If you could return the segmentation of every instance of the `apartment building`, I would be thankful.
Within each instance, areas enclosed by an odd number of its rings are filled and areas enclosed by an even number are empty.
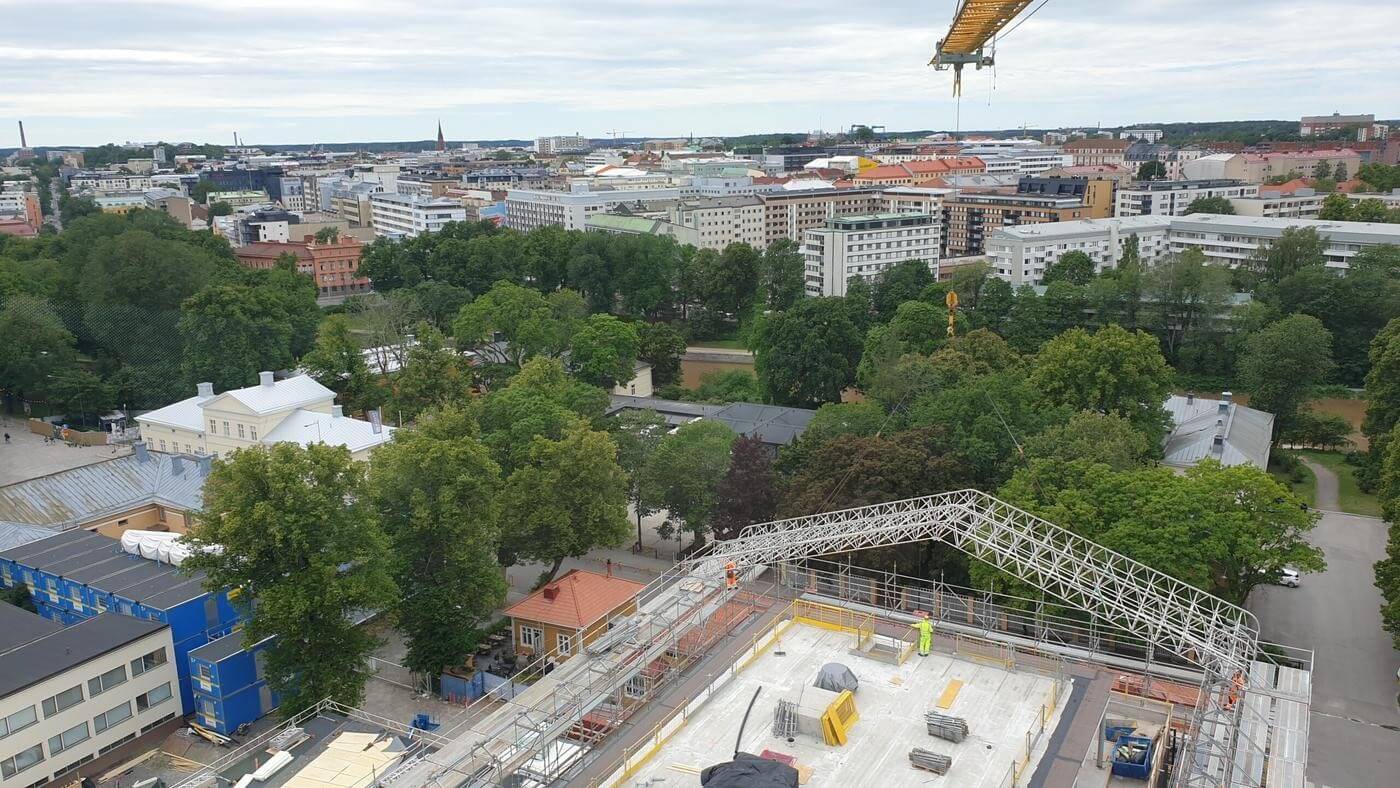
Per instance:
[[[1023,177],[1018,180],[1016,193],[1049,196],[1074,197],[1079,199],[1085,204],[1085,218],[1107,218],[1114,214],[1114,194],[1116,181],[1110,178],[1094,177]]]
[[[1119,187],[1116,193],[1114,215],[1120,217],[1150,215],[1183,216],[1192,202],[1201,198],[1218,197],[1227,199],[1258,196],[1260,186],[1256,184],[1227,179],[1215,180],[1161,181],[1139,182]]]
[[[1159,129],[1144,129],[1136,128],[1121,130],[1118,135],[1119,139],[1124,140],[1136,140],[1149,143],[1155,143],[1164,137],[1164,132]]]
[[[373,449],[389,440],[394,428],[345,416],[340,406],[334,404],[334,393],[303,373],[277,382],[271,372],[264,371],[256,385],[215,394],[211,383],[199,383],[196,395],[137,417],[143,439],[153,451],[190,454],[210,454],[216,458],[247,446],[291,442],[304,446],[316,443],[345,446],[356,460],[367,460]]]
[[[1171,217],[1149,215],[1123,218],[1094,218],[1064,222],[1028,225],[996,229],[990,235],[986,244],[987,255],[994,274],[1014,286],[1042,284],[1045,271],[1064,254],[1071,251],[1082,251],[1094,262],[1096,273],[1117,267],[1129,238],[1136,236],[1141,260],[1146,266],[1156,262],[1170,251],[1169,232]]]
[[[976,157],[984,162],[986,174],[995,174],[1038,175],[1055,168],[1073,165],[1073,156],[1050,147],[1023,147],[975,145],[962,149],[962,155]]]
[[[1375,125],[1375,116],[1371,114],[1343,115],[1334,112],[1331,116],[1301,116],[1299,127],[1299,134],[1304,137],[1317,135],[1342,130],[1368,128]]]
[[[731,243],[745,243],[759,249],[765,248],[764,220],[765,216],[764,203],[758,196],[749,195],[684,201],[668,208],[668,219],[671,223],[694,230],[695,246],[721,251]]]
[[[860,172],[852,178],[852,184],[858,187],[883,186],[909,186],[939,178],[963,175],[978,175],[987,173],[986,163],[974,155],[933,159],[922,159],[868,168]]]
[[[1237,215],[1276,218],[1317,218],[1326,195],[1318,193],[1311,189],[1298,189],[1290,193],[1283,193],[1271,190],[1266,186],[1260,188],[1259,194],[1255,196],[1230,198],[1230,202]]]
[[[607,213],[619,205],[639,203],[679,200],[684,196],[680,187],[615,188],[607,187],[594,188],[584,183],[575,183],[570,191],[531,189],[509,189],[506,194],[506,227],[522,231],[528,231],[540,226],[555,225],[571,230],[587,230],[587,219],[595,214]]]
[[[923,260],[936,277],[938,268],[941,222],[936,215],[881,213],[865,215],[842,216],[829,219],[823,227],[805,231],[801,248],[805,263],[806,292],[811,296],[844,296],[851,277],[873,280],[884,271],[901,262],[912,259]]]
[[[1345,148],[1326,150],[1288,150],[1263,153],[1222,153],[1203,156],[1182,165],[1182,175],[1188,179],[1232,179],[1252,183],[1262,183],[1272,178],[1293,177],[1316,177],[1320,164],[1326,166],[1327,174],[1335,178],[1339,165],[1346,176],[1354,176],[1363,162],[1361,154],[1354,150]]]
[[[788,239],[801,242],[807,230],[823,227],[829,219],[844,216],[875,214],[884,210],[884,193],[878,189],[848,189],[821,188],[793,190],[759,195],[764,207],[764,247],[780,239]]]
[[[371,289],[371,281],[357,273],[364,245],[358,238],[346,236],[327,242],[319,242],[314,239],[295,241],[249,243],[234,250],[235,256],[243,266],[256,269],[272,269],[283,254],[291,254],[297,258],[297,270],[314,278],[320,296],[339,296],[366,292]]]
[[[108,612],[65,626],[10,604],[0,604],[0,627],[5,633],[5,645],[0,648],[0,785],[32,788],[52,781],[68,783],[98,773],[158,742],[178,725],[182,713],[170,626],[164,623]]]
[[[271,202],[267,192],[260,190],[234,190],[230,191],[212,191],[207,194],[205,205],[213,205],[221,202],[226,203],[235,208],[266,204]]]
[[[1062,152],[1072,156],[1074,166],[1111,165],[1121,165],[1125,163],[1127,149],[1131,143],[1130,139],[1086,138],[1065,143],[1061,148]]]
[[[957,192],[953,189],[934,187],[895,187],[883,190],[883,207],[881,213],[924,214],[942,218],[945,198]]]
[[[1366,247],[1384,244],[1400,244],[1400,225],[1382,223],[1199,214],[1175,218],[1171,224],[1170,237],[1173,253],[1192,247],[1201,249],[1210,261],[1232,266],[1238,265],[1275,241],[1289,227],[1312,228],[1326,242],[1325,257],[1327,267],[1346,269],[1350,258]]]
[[[459,201],[446,198],[431,198],[387,192],[378,192],[369,196],[371,223],[377,236],[400,237],[413,237],[421,234],[439,232],[446,223],[465,221],[466,209]]]
[[[564,136],[552,136],[536,138],[534,149],[537,154],[549,156],[573,153],[587,153],[592,147],[588,139],[575,135],[566,135]]]
[[[70,190],[76,193],[95,192],[119,192],[142,191],[153,187],[151,176],[147,174],[142,175],[111,171],[90,171],[75,173],[69,180]]]
[[[119,194],[106,194],[94,196],[93,201],[102,213],[122,215],[139,208],[147,208],[144,192],[130,192]]]
[[[193,201],[179,190],[167,188],[154,188],[144,193],[144,200],[146,208],[163,212],[169,215],[186,228],[190,227],[193,220]]]
[[[28,188],[28,184],[18,184],[25,188],[13,188],[17,184],[10,182],[4,185],[4,189],[0,191],[0,217],[10,217],[21,219],[37,230],[43,221],[41,205],[38,194],[34,191]]]
[[[943,251],[944,257],[957,257],[983,254],[985,241],[993,230],[1016,225],[1067,221],[1084,218],[1087,210],[1080,198],[1045,195],[960,192],[945,199]]]

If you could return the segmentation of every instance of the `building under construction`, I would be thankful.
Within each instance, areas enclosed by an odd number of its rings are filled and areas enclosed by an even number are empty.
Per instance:
[[[616,616],[604,635],[554,667],[557,655],[544,656],[507,685],[480,698],[458,728],[437,730],[374,783],[408,786],[615,786],[727,784],[711,766],[784,769],[780,784],[830,786],[863,784],[991,786],[1148,785],[1304,787],[1312,653],[1259,642],[1252,614],[978,491],[968,490],[758,525],[674,567],[640,592],[636,613]],[[999,595],[842,564],[853,551],[934,540],[945,542],[1039,590],[1032,598]],[[929,654],[921,654],[915,627],[925,614],[933,626]]]

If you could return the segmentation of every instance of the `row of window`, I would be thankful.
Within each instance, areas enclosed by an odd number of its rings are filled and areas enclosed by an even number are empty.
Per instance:
[[[543,633],[541,629],[523,624],[519,628],[521,644],[529,647],[536,653],[543,651]],[[556,633],[555,652],[561,655],[572,655],[574,637],[563,633]]]
[[[91,728],[86,720],[48,739],[48,757],[54,757],[90,739],[92,735],[101,733],[133,716],[131,701],[124,702],[94,717]],[[0,779],[7,779],[45,760],[44,749],[42,744],[36,744],[0,761]],[[141,713],[173,697],[172,685],[168,682],[136,697],[136,713]],[[67,773],[92,759],[93,755],[89,755],[57,771],[55,778]],[[135,738],[133,733],[106,745],[98,753],[103,754]],[[44,701],[47,716],[48,702],[63,695],[70,701],[74,692],[81,701],[81,685]],[[146,732],[173,715],[168,716],[143,728],[142,732]],[[34,708],[30,706],[27,713],[32,717]],[[18,715],[13,714],[6,718],[7,722]],[[26,727],[34,722],[31,720],[20,727]],[[10,733],[21,728],[9,728]],[[59,709],[70,707],[71,703]]]

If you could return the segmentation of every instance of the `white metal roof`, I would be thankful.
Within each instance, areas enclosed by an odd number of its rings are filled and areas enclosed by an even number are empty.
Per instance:
[[[301,408],[314,403],[334,398],[334,392],[317,382],[314,378],[304,374],[273,382],[271,385],[257,385],[226,391],[225,395],[230,396],[260,415],[264,415],[288,409]]]
[[[375,433],[370,422],[358,419],[299,409],[291,413],[263,438],[264,443],[292,442],[305,447],[314,443],[345,446],[353,453],[388,442],[395,428],[384,425],[381,432]]]
[[[1163,404],[1172,417],[1173,427],[1164,447],[1164,464],[1179,467],[1190,467],[1207,458],[1213,458],[1226,466],[1249,464],[1266,469],[1270,452],[1274,415],[1269,413],[1221,400],[1193,397],[1189,403],[1187,396],[1173,395]],[[1217,452],[1214,445],[1215,436],[1222,431],[1224,439]]]

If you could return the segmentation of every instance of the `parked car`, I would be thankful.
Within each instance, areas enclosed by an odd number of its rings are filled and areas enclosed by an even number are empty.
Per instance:
[[[1279,576],[1276,581],[1277,584],[1293,588],[1299,587],[1301,583],[1301,579],[1300,572],[1295,568],[1286,566],[1280,572]]]

